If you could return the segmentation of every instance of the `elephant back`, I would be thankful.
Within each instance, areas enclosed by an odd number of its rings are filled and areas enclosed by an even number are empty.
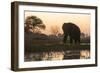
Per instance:
[[[73,34],[75,32],[80,33],[80,28],[76,25],[73,23],[64,23],[62,27],[62,28],[65,34],[66,33],[72,33]]]

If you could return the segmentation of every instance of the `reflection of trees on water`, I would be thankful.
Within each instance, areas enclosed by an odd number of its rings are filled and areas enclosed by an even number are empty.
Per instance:
[[[25,54],[25,61],[40,61],[51,60],[49,61],[56,60],[62,60],[66,59],[64,60],[73,59],[89,59],[90,57],[90,51],[88,50],[80,50],[82,51],[76,50],[78,51],[72,50],[74,51],[69,50],[67,51],[57,51],[53,52],[55,51],[45,52],[39,52],[35,53],[37,52],[31,53],[33,52]]]
[[[81,51],[80,52],[80,59],[86,59],[90,58],[90,51],[88,50],[83,50]]]

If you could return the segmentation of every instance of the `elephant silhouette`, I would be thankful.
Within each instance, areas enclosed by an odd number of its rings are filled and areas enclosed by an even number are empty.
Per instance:
[[[70,22],[68,23],[64,23],[62,27],[64,35],[63,39],[63,43],[66,43],[66,41],[68,38],[69,35],[70,43],[80,43],[80,32],[81,34],[80,28],[75,24]]]

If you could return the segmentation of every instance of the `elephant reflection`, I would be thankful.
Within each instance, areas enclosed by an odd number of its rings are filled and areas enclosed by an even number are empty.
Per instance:
[[[80,34],[81,32],[79,27],[73,23],[69,23],[71,22],[67,23],[64,23],[62,27],[64,35],[63,42],[64,43],[66,43],[66,41],[69,35],[70,43],[76,42],[74,43],[80,43]]]

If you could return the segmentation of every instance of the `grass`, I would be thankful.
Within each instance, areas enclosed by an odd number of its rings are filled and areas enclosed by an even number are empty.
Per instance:
[[[74,44],[68,44],[56,43],[52,42],[54,43],[45,43],[44,45],[41,41],[41,44],[35,43],[30,46],[30,48],[26,49],[25,50],[25,51],[30,52],[41,52],[48,51],[46,52],[53,51],[60,51],[73,50],[90,50],[90,45],[86,45]]]

